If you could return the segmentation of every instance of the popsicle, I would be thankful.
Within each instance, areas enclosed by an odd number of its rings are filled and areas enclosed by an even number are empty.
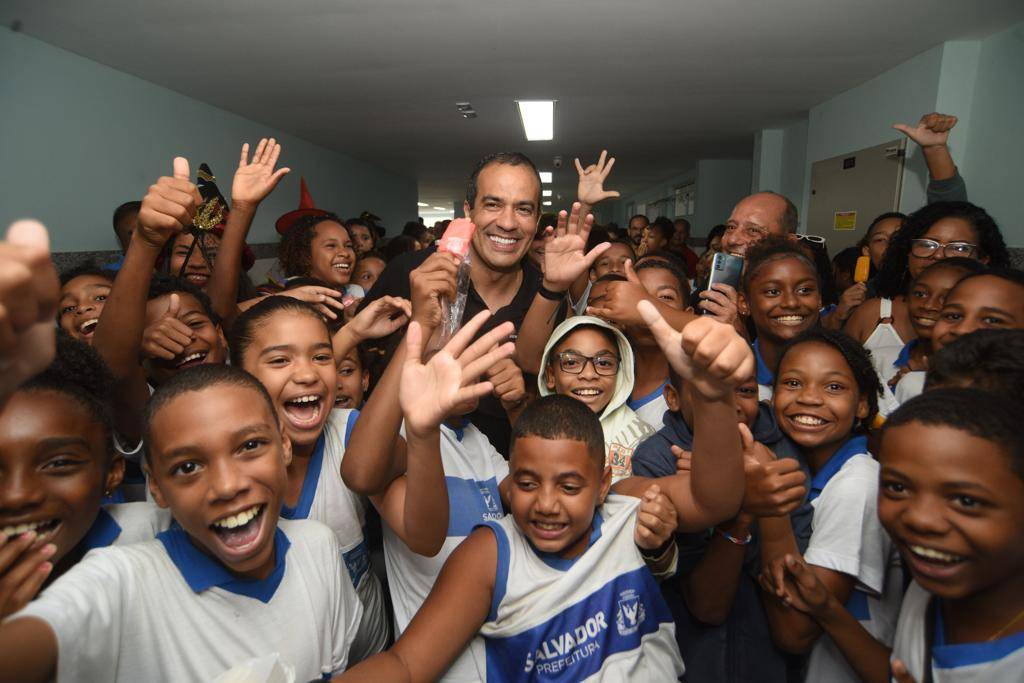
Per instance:
[[[862,283],[867,281],[869,277],[871,263],[869,256],[861,256],[857,258],[854,275],[854,282],[858,283]]]
[[[456,218],[450,223],[439,242],[438,251],[443,252],[450,252],[464,258],[468,252],[471,240],[476,227],[469,218]]]

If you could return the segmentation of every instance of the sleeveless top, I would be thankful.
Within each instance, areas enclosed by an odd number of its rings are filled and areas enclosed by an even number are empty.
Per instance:
[[[891,299],[881,298],[880,303],[879,321],[869,337],[862,346],[871,353],[872,363],[883,386],[895,375],[898,369],[894,363],[906,344],[892,323],[893,303]]]

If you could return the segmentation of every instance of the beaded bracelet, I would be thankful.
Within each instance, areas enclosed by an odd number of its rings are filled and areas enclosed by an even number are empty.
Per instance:
[[[714,530],[727,540],[736,545],[745,546],[751,543],[752,539],[752,534],[748,532],[745,539],[740,539],[717,527]]]

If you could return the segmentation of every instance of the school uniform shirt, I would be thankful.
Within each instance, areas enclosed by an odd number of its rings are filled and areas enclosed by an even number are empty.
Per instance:
[[[903,661],[911,675],[920,682],[925,680],[926,635],[928,629],[932,628],[931,669],[933,683],[1019,683],[1024,677],[1024,632],[1012,634],[995,640],[975,643],[947,644],[945,638],[945,630],[939,601],[913,581],[907,591],[901,607],[892,656]],[[933,624],[929,627],[927,616],[929,603],[934,600]]]
[[[497,539],[498,556],[491,610],[479,633],[486,646],[486,681],[552,680],[630,682],[638,683],[676,680],[685,670],[675,640],[675,626],[658,588],[633,539],[640,499],[612,494],[595,513],[589,546],[582,555],[570,561],[535,551],[510,515],[487,524]]]
[[[442,423],[440,431],[440,451],[449,502],[449,520],[446,539],[440,551],[433,558],[414,553],[384,522],[383,535],[386,565],[397,633],[404,631],[425,600],[448,557],[476,526],[491,520],[502,519],[504,513],[498,486],[508,474],[508,464],[492,445],[484,434],[471,423],[466,422],[456,430]],[[465,682],[482,680],[484,659],[482,645],[474,641],[447,671],[443,680]]]
[[[886,382],[882,383],[883,391],[878,403],[879,412],[883,417],[887,417],[905,402],[923,392],[926,375],[926,371],[908,371],[903,374],[893,388]],[[896,376],[902,369],[909,366],[911,353],[920,340],[914,339],[904,345],[892,363],[892,377]]]
[[[370,569],[370,554],[365,538],[365,499],[349,490],[341,478],[341,465],[351,433],[359,414],[358,410],[340,409],[331,412],[309,462],[298,501],[294,507],[282,506],[281,517],[287,519],[312,519],[324,524],[334,532],[339,545],[346,577],[350,579],[363,605],[362,623],[353,645],[351,661],[359,661],[386,648],[390,637],[390,626],[381,585],[377,577]]]
[[[206,681],[249,659],[273,653],[295,669],[296,681],[310,681],[344,670],[362,609],[350,581],[344,580],[337,541],[330,530],[318,522],[281,520],[274,537],[276,564],[270,576],[262,580],[237,579],[217,561],[196,547],[179,526],[148,542],[94,550],[54,582],[39,597],[11,618],[36,617],[49,624],[58,642],[57,681]]]
[[[654,390],[648,394],[635,400],[631,399],[626,402],[627,406],[636,413],[638,417],[656,431],[662,428],[665,423],[665,413],[670,409],[664,396],[664,388],[669,382],[665,381]]]
[[[892,644],[902,593],[902,570],[891,540],[878,519],[877,508],[879,465],[867,451],[866,437],[859,436],[848,439],[811,479],[809,497],[813,506],[812,533],[804,558],[807,563],[845,574],[855,579],[856,584],[846,605],[847,610],[878,640],[887,646]],[[807,682],[856,683],[859,679],[832,640],[822,633],[810,654],[806,678]]]
[[[554,347],[577,327],[584,325],[598,327],[608,331],[616,341],[620,360],[614,389],[610,400],[599,416],[603,431],[606,448],[606,465],[611,465],[613,483],[632,475],[631,461],[633,452],[640,443],[657,431],[650,424],[639,417],[627,404],[634,386],[634,357],[632,347],[621,331],[599,318],[591,316],[574,316],[564,321],[554,329],[545,347],[541,363],[542,370],[538,375],[538,388],[541,397],[556,393],[548,388],[543,371],[549,361]]]
[[[153,540],[160,532],[169,528],[173,522],[170,511],[159,507],[154,504],[141,502],[107,504],[101,507],[96,519],[90,529],[79,543],[79,547],[84,551],[115,545],[123,545]]]
[[[759,343],[756,339],[751,346],[755,358],[756,366],[756,379],[758,386],[758,401],[771,401],[773,397],[774,385],[775,378],[773,370],[769,368],[764,360],[759,348]]]

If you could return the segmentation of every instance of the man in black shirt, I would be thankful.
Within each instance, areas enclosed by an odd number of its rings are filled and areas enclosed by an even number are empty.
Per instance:
[[[541,274],[525,257],[535,235],[540,214],[541,182],[536,167],[526,156],[518,153],[501,153],[485,156],[477,165],[468,182],[464,213],[476,226],[470,253],[471,283],[462,320],[469,320],[480,311],[490,310],[494,315],[481,330],[480,335],[506,321],[513,321],[517,330],[541,285]],[[411,297],[409,274],[437,250],[432,246],[426,249],[401,255],[389,263],[363,301],[362,306],[382,296]],[[485,397],[469,420],[487,436],[498,451],[507,455],[510,430],[508,419],[497,398]],[[385,367],[399,340],[400,332],[387,341],[380,368]]]

